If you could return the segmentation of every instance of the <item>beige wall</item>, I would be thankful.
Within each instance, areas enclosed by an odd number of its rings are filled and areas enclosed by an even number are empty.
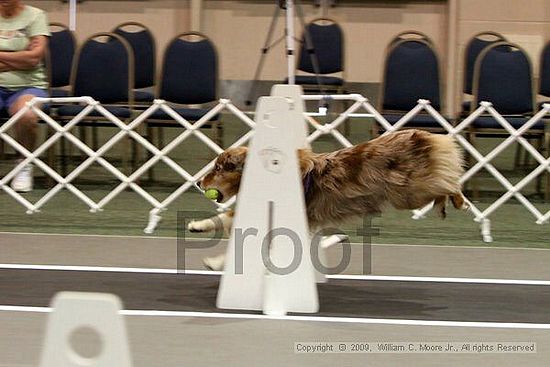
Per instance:
[[[458,68],[456,74],[458,90],[462,87],[464,51],[466,44],[471,37],[477,33],[488,30],[502,33],[509,41],[519,44],[529,55],[533,65],[533,72],[536,80],[539,73],[539,58],[543,47],[550,39],[550,0],[526,0],[518,1],[486,0],[482,1],[472,0],[460,0],[458,10],[458,29],[457,46],[459,50],[458,57]],[[458,104],[461,94],[457,93],[455,100]]]
[[[474,0],[460,0],[459,19],[460,32],[459,41],[460,54],[463,55],[465,44],[473,35],[481,31],[490,30],[501,33],[511,41],[519,44],[529,53],[537,73],[538,58],[544,44],[550,37],[550,0],[533,0],[513,1],[491,0],[478,1]]]
[[[537,71],[538,56],[544,43],[550,39],[550,0],[436,0],[348,1],[340,0],[338,7],[328,9],[328,16],[341,23],[346,39],[346,80],[353,82],[380,82],[385,46],[397,32],[412,29],[424,32],[434,40],[441,62],[443,76],[449,67],[448,77],[444,81],[444,85],[450,85],[455,92],[461,88],[464,47],[468,39],[477,32],[489,30],[498,31],[527,49]],[[168,41],[179,32],[190,30],[192,18],[191,4],[203,4],[199,15],[194,18],[204,33],[211,37],[217,46],[220,57],[220,74],[222,79],[233,80],[249,80],[253,77],[275,8],[275,1],[243,0],[163,0],[121,1],[110,0],[106,1],[86,1],[78,6],[77,34],[80,41],[95,32],[109,30],[123,21],[140,21],[151,28],[158,42],[159,55]],[[270,50],[260,79],[279,80],[288,74],[283,42]],[[25,0],[29,4],[43,8],[48,12],[51,21],[68,22],[68,5],[54,0],[37,1]],[[323,14],[321,9],[305,4],[303,10],[306,22]],[[283,35],[284,15],[282,10],[273,36],[275,40]],[[449,93],[448,101],[458,101],[460,93]],[[301,32],[301,26],[295,17],[297,38]]]
[[[135,21],[143,23],[151,29],[157,41],[158,51],[162,50],[169,40],[177,34],[189,30],[190,26],[190,20],[189,1],[181,0],[118,1],[97,1],[86,1],[78,5],[76,35],[80,42],[94,33],[112,30],[117,25],[126,21]],[[49,21],[69,24],[69,6],[58,1],[49,0],[35,1],[25,0],[26,4],[32,5],[48,11]]]
[[[434,40],[440,52],[446,52],[446,1],[421,2],[415,1],[392,1],[390,5],[383,2],[370,1],[346,3],[328,11],[328,17],[335,19],[342,26],[346,39],[346,62],[347,80],[354,82],[375,82],[380,80],[383,55],[385,46],[394,35],[405,30],[413,29],[425,32]],[[217,45],[224,64],[222,79],[251,79],[260,55],[260,50],[263,46],[275,8],[273,2],[263,2],[259,3],[249,2],[209,0],[205,2],[203,29],[205,33],[212,37]],[[287,74],[283,42],[269,52],[261,79],[275,80],[280,79]],[[321,9],[308,5],[302,5],[305,22],[321,15]],[[283,35],[284,14],[282,11],[274,35],[274,40]],[[297,16],[294,22],[298,38],[302,32]]]
[[[357,82],[375,82],[380,80],[382,59],[385,46],[393,35],[404,30],[413,29],[425,32],[433,38],[442,56],[446,51],[446,0],[434,1],[393,1],[389,4],[383,1],[350,2],[329,10],[327,15],[342,24],[346,38],[346,60],[347,80]],[[213,39],[220,53],[221,79],[251,79],[260,55],[275,8],[275,1],[238,1],[204,0],[201,18],[201,30]],[[170,38],[180,32],[190,30],[191,23],[190,0],[185,0],[111,1],[86,1],[78,5],[77,34],[79,41],[96,32],[110,30],[117,24],[129,20],[141,22],[152,28],[161,51]],[[284,44],[280,43],[269,52],[261,79],[276,80],[287,74]],[[69,24],[68,5],[54,0],[36,1],[26,0],[27,4],[39,7],[48,12],[50,20]],[[306,22],[321,15],[321,9],[307,4],[302,6]],[[274,40],[283,35],[284,15],[282,10],[274,36]],[[301,32],[301,26],[296,16],[294,21],[298,38]]]

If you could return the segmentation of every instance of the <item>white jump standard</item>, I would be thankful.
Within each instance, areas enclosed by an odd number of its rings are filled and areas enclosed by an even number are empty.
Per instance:
[[[221,279],[217,302],[218,308],[260,310],[267,314],[283,315],[289,312],[314,313],[319,309],[315,275],[310,256],[310,240],[298,162],[296,140],[287,138],[293,124],[303,124],[303,115],[293,109],[294,101],[281,97],[264,97],[259,100],[255,133],[243,173],[236,214],[227,250],[225,271]],[[266,260],[279,269],[294,267],[291,271],[274,272],[266,264]],[[281,187],[285,187],[285,195],[280,194]]]

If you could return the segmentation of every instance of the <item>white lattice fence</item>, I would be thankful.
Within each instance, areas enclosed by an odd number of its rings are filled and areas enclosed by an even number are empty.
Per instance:
[[[20,163],[6,174],[0,181],[0,188],[26,208],[29,215],[36,212],[64,188],[71,192],[88,206],[91,212],[100,211],[126,188],[130,188],[154,207],[150,212],[149,224],[145,231],[151,233],[160,219],[159,212],[164,210],[175,200],[192,187],[198,188],[196,184],[213,166],[213,160],[193,175],[168,156],[171,151],[193,135],[217,155],[224,150],[198,129],[224,110],[232,112],[251,129],[230,146],[244,145],[251,137],[255,123],[228,100],[223,99],[198,121],[191,123],[184,119],[162,100],[157,101],[127,124],[113,115],[96,101],[88,97],[77,97],[73,98],[35,98],[23,109],[0,127],[0,138],[25,157]],[[56,132],[33,152],[27,150],[7,133],[7,132],[27,110],[32,110]],[[32,203],[19,193],[15,192],[9,185],[10,180],[28,163],[33,163],[58,183],[36,202]],[[106,152],[128,135],[148,151],[152,153],[152,157],[131,174],[127,176],[103,157]],[[137,183],[139,178],[160,160],[182,177],[184,183],[162,201],[159,201]],[[98,149],[94,151],[71,132],[73,128],[95,110],[121,130]],[[160,108],[182,126],[182,132],[162,149],[157,148],[135,130]],[[95,161],[121,182],[97,203],[71,183]],[[87,158],[65,177],[60,175],[40,158],[49,148],[61,138],[65,138],[86,154]],[[36,107],[40,103],[79,103],[87,105],[80,113],[63,126]],[[223,209],[232,203],[228,203],[218,205]]]
[[[185,120],[160,99],[127,124],[114,116],[96,101],[88,97],[72,98],[36,98],[0,127],[0,137],[24,157],[23,161],[7,173],[0,181],[0,188],[26,208],[29,214],[36,212],[63,189],[67,189],[88,206],[92,212],[100,211],[125,189],[130,188],[153,207],[149,214],[149,223],[145,231],[150,234],[158,224],[161,211],[166,210],[169,205],[192,187],[200,190],[196,183],[213,167],[214,159],[193,175],[167,155],[191,136],[197,137],[204,145],[218,155],[223,150],[199,129],[220,113],[225,111],[234,115],[251,129],[233,143],[231,147],[245,144],[253,134],[255,124],[253,120],[237,108],[228,100],[222,99],[202,118],[194,123]],[[372,117],[388,132],[403,128],[417,114],[424,111],[430,115],[477,161],[460,180],[463,184],[484,167],[507,191],[483,211],[470,202],[470,207],[476,221],[481,223],[484,241],[491,241],[489,216],[513,196],[534,215],[538,224],[546,223],[550,218],[550,211],[543,214],[519,191],[545,171],[550,171],[550,159],[543,156],[523,136],[532,126],[543,119],[550,111],[550,104],[545,104],[541,110],[520,128],[516,130],[487,102],[482,102],[477,110],[457,126],[453,126],[430,105],[429,101],[419,100],[417,105],[397,122],[392,125],[360,94],[327,96],[331,99],[352,101],[351,105],[331,122],[319,123],[314,117],[319,114],[306,113],[305,118],[314,130],[307,138],[310,143],[324,135],[330,134],[344,147],[352,146],[351,142],[336,129],[344,122],[355,117]],[[461,133],[482,114],[490,114],[510,136],[484,157]],[[6,133],[27,110],[34,110],[55,132],[32,153]],[[492,160],[516,141],[539,163],[538,167],[514,185],[491,164]],[[56,181],[56,185],[33,204],[9,186],[10,181],[22,167],[30,162]],[[120,130],[95,152],[70,131],[94,110],[98,112]],[[162,149],[156,147],[135,130],[160,108],[182,126],[182,132]],[[105,153],[121,140],[129,137],[151,153],[151,157],[130,175],[126,175],[104,158]],[[121,182],[97,203],[71,183],[96,161]],[[164,200],[158,200],[138,184],[140,177],[160,160],[183,179],[183,183]],[[61,138],[65,138],[86,154],[87,158],[65,177],[60,175],[40,158],[49,148]],[[36,107],[36,103],[79,103],[87,105],[84,110],[67,123],[62,125]],[[418,219],[430,210],[430,206],[414,211],[413,218]],[[218,205],[219,210],[224,210],[233,204],[234,199]],[[304,100],[320,100],[328,97],[304,95]]]
[[[541,110],[527,121],[519,129],[515,129],[506,119],[495,110],[490,102],[481,102],[479,107],[469,116],[456,126],[452,126],[440,113],[431,106],[428,100],[419,100],[416,106],[392,126],[366,99],[360,95],[350,95],[346,98],[355,102],[331,123],[320,124],[311,117],[306,117],[315,130],[307,139],[311,142],[325,134],[332,134],[343,146],[348,147],[352,145],[336,128],[348,118],[353,117],[372,117],[385,129],[387,133],[405,127],[415,116],[424,111],[433,117],[449,135],[453,136],[459,143],[477,162],[461,178],[462,185],[484,167],[507,191],[483,211],[467,200],[475,221],[481,223],[481,233],[485,242],[492,242],[489,216],[496,210],[514,196],[535,218],[537,224],[546,224],[550,218],[550,210],[543,214],[519,191],[545,171],[550,172],[550,158],[544,158],[541,153],[526,140],[523,135],[538,122],[542,121],[550,111],[550,104],[544,104]],[[483,114],[490,114],[510,136],[484,157],[461,133]],[[526,176],[514,185],[490,163],[493,159],[516,141],[540,164]],[[433,207],[430,205],[414,211],[413,219],[420,219]],[[303,96],[307,100],[320,100],[324,96]],[[333,96],[344,100],[345,97]],[[357,113],[362,110],[367,113]]]

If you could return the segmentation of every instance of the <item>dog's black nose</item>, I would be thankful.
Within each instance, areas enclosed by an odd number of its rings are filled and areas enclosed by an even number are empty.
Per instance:
[[[201,181],[198,181],[197,184],[198,187],[201,188]]]

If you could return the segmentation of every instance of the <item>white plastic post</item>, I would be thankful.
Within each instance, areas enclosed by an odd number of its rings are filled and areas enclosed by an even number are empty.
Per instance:
[[[305,118],[305,105],[303,97],[302,99],[303,92],[302,87],[298,85],[276,84],[271,88],[271,96],[286,97],[292,104],[291,108],[295,111],[296,114],[302,116],[301,122],[297,120],[292,127],[292,132],[289,137],[295,139],[295,145],[301,149],[310,149],[311,146],[307,139],[308,133],[308,127]],[[326,264],[326,247],[320,246],[318,252],[318,256],[321,264]],[[319,283],[323,283],[327,281],[325,274],[316,269],[315,270],[316,281]]]
[[[296,139],[295,145],[300,149],[309,149],[311,144],[307,141],[308,131],[307,123],[305,119],[305,104],[302,97],[303,93],[302,87],[298,85],[277,84],[272,87],[270,96],[284,97],[290,99],[292,104],[291,108],[298,114],[302,117],[300,122],[296,121],[296,124],[292,126],[292,133],[287,137]]]
[[[318,312],[319,306],[315,277],[310,254],[310,241],[304,202],[304,195],[298,165],[296,140],[290,138],[295,125],[303,122],[303,115],[299,115],[286,97],[261,97],[258,102],[256,117],[256,130],[250,146],[241,182],[234,224],[228,245],[225,269],[218,292],[217,304],[218,308],[231,309],[262,310],[267,314],[282,315],[288,312],[309,313]],[[269,270],[268,260],[278,268]],[[280,270],[291,268],[296,263],[293,272]],[[268,256],[262,257],[262,247]]]
[[[61,292],[55,296],[52,303],[53,311],[49,318],[40,367],[132,367],[124,320],[119,313],[121,309],[121,302],[117,296],[110,294],[70,292]],[[101,337],[101,348],[98,355],[92,358],[81,356],[71,346],[69,340],[73,332],[83,327],[92,329]]]

